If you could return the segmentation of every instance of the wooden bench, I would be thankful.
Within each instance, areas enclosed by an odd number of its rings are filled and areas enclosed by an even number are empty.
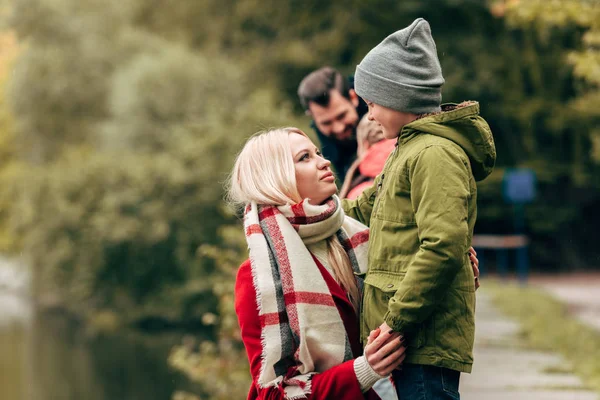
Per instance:
[[[522,283],[526,283],[529,271],[529,263],[528,254],[529,238],[525,235],[520,234],[506,235],[500,235],[482,234],[473,236],[472,245],[476,250],[478,254],[480,274],[484,275],[486,271],[484,265],[484,254],[486,250],[496,250],[496,255],[497,271],[502,278],[506,278],[508,274],[508,250],[516,250],[516,270],[518,279]]]

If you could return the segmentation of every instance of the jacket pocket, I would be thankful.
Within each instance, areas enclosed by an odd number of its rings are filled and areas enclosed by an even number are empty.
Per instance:
[[[366,276],[365,283],[377,289],[383,293],[387,296],[387,302],[394,295],[405,276],[405,272],[392,273],[387,271],[369,271]],[[387,303],[386,306],[387,309]]]
[[[388,310],[388,304],[390,300],[396,293],[405,275],[405,272],[397,273],[392,273],[381,271],[373,271],[368,273],[365,279],[365,294],[363,300],[363,315],[364,329],[363,334],[368,335],[370,331],[375,329],[381,325],[384,321],[384,317]],[[423,346],[425,341],[425,331],[422,323],[416,330],[408,335],[408,346],[419,348]]]
[[[378,219],[403,225],[416,225],[416,217],[408,200],[406,201],[400,201],[396,202],[390,206],[387,202],[378,207],[374,216]]]

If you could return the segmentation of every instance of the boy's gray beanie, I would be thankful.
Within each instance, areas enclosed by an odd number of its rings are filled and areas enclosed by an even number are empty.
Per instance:
[[[418,18],[409,26],[390,35],[368,53],[357,67],[355,74],[355,92],[364,99],[383,106],[399,111],[420,114],[440,111],[441,97],[441,88],[444,82],[435,44],[431,34],[429,23],[422,18]]]

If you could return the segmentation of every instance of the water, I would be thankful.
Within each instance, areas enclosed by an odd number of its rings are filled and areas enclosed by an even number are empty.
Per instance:
[[[181,341],[182,333],[156,334],[145,334],[135,331],[126,330],[110,336],[91,336],[82,325],[62,313],[34,312],[27,296],[15,288],[19,285],[6,285],[7,280],[3,279],[4,286],[0,283],[0,400],[168,400],[176,389],[190,389],[190,383],[181,375],[168,366],[167,359],[170,349]]]

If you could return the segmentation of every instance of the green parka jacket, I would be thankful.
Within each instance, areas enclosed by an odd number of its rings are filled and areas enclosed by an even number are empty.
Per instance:
[[[475,293],[474,278],[468,255],[477,213],[477,194],[476,181],[482,180],[492,172],[496,156],[495,147],[489,126],[479,114],[479,103],[467,102],[459,105],[444,104],[441,113],[423,117],[404,126],[400,133],[397,146],[371,188],[366,189],[355,201],[342,201],[346,214],[370,226],[369,270],[365,278],[363,305],[361,315],[361,338],[365,343],[370,331],[377,328],[384,321],[395,331],[404,333],[408,339],[407,363],[433,365],[470,373],[473,360]]]

